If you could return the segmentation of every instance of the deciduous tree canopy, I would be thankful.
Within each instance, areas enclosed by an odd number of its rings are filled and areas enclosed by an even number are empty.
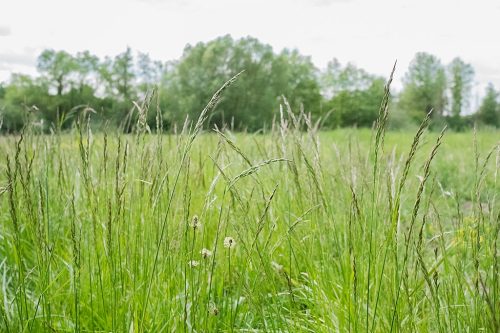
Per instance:
[[[64,51],[44,50],[38,58],[37,67],[40,75],[36,77],[14,74],[9,82],[0,86],[0,98],[1,132],[17,132],[28,122],[40,122],[44,131],[54,127],[63,129],[71,126],[77,113],[87,107],[94,109],[93,123],[119,126],[129,132],[137,114],[133,102],[139,103],[154,90],[156,99],[146,118],[151,128],[156,128],[156,119],[162,119],[162,128],[167,129],[183,124],[186,119],[196,119],[214,92],[227,80],[237,73],[245,71],[239,80],[225,92],[218,106],[210,116],[208,126],[228,126],[236,130],[254,131],[271,127],[272,122],[279,114],[279,106],[285,96],[294,111],[310,114],[314,120],[322,119],[322,124],[329,128],[344,126],[372,126],[377,116],[384,89],[384,78],[369,73],[351,63],[343,65],[334,57],[323,71],[315,67],[310,58],[288,48],[277,52],[269,45],[251,37],[235,39],[228,35],[210,41],[186,46],[180,59],[166,62],[151,59],[147,53],[134,53],[130,47],[117,56],[100,59],[86,50],[73,55]],[[435,118],[444,119],[459,128],[464,122],[464,115],[470,95],[474,74],[473,67],[457,57],[445,67],[436,56],[425,53],[417,53],[404,78],[404,86],[394,107],[398,114],[408,121],[419,121],[432,108]],[[476,119],[498,127],[497,114],[490,105],[498,100],[491,86]]]

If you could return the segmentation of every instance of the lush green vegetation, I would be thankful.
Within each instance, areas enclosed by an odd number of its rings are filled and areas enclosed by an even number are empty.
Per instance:
[[[500,158],[497,132],[437,133],[428,131],[429,117],[414,134],[387,132],[387,95],[373,131],[348,129],[319,133],[310,117],[284,103],[283,111],[267,134],[236,134],[228,130],[202,132],[218,99],[217,93],[196,122],[174,135],[148,134],[147,110],[139,106],[139,117],[128,135],[114,129],[93,134],[88,112],[79,115],[71,130],[38,136],[39,128],[29,125],[20,135],[3,137],[0,141],[1,175],[0,214],[1,330],[7,332],[76,331],[156,332],[165,331],[214,332],[218,331],[363,332],[431,332],[498,331],[500,323],[499,245],[500,223],[498,170]],[[144,104],[154,113],[154,102]]]
[[[45,50],[39,56],[37,66],[40,76],[34,77],[14,73],[9,82],[0,86],[0,132],[17,133],[30,121],[36,121],[43,132],[72,128],[79,112],[90,107],[95,114],[92,118],[93,127],[119,128],[128,133],[137,119],[139,109],[132,104],[148,98],[148,93],[160,96],[155,102],[160,107],[161,125],[163,129],[181,129],[186,118],[197,119],[210,94],[217,89],[230,77],[244,70],[242,77],[222,99],[218,108],[207,121],[208,127],[225,125],[235,130],[257,131],[270,128],[273,120],[278,117],[281,96],[287,97],[294,110],[304,108],[305,113],[310,113],[314,122],[321,121],[323,128],[354,127],[372,127],[377,117],[379,102],[383,95],[384,78],[369,73],[350,63],[342,65],[334,58],[323,71],[316,68],[309,57],[301,55],[297,50],[274,51],[272,47],[251,37],[235,40],[228,35],[209,42],[186,46],[181,59],[166,62],[154,60],[144,53],[134,53],[130,48],[113,58],[100,59],[86,50],[73,56],[65,51]],[[474,75],[472,66],[457,58],[446,66],[436,57],[426,53],[417,53],[404,78],[404,87],[392,106],[396,115],[390,125],[394,128],[415,128],[428,111],[434,110],[432,122],[439,128],[445,123],[455,130],[471,129],[474,122],[496,128],[500,125],[500,106],[497,93],[493,85],[489,88],[482,106],[477,110],[470,110],[468,106]],[[157,123],[155,112],[145,122],[154,130]]]

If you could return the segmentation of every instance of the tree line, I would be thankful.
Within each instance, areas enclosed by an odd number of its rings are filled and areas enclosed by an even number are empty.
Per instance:
[[[349,126],[368,127],[375,121],[384,91],[385,78],[371,74],[351,63],[343,65],[336,59],[331,60],[323,71],[316,68],[309,57],[302,55],[296,50],[285,49],[278,53],[270,46],[252,37],[235,39],[227,35],[205,43],[186,46],[180,59],[166,62],[151,59],[149,55],[141,52],[135,53],[129,48],[117,56],[100,59],[86,50],[73,55],[64,51],[44,50],[37,59],[38,76],[34,77],[22,74],[13,74],[8,82],[0,85],[0,132],[19,132],[27,122],[36,123],[43,131],[70,128],[79,114],[91,110],[93,124],[97,126],[115,126],[131,132],[133,120],[139,116],[140,101],[149,100],[149,112],[144,115],[146,124],[154,130],[160,121],[162,129],[172,129],[183,124],[188,119],[196,119],[211,96],[227,79],[244,69],[242,77],[226,92],[217,108],[210,116],[209,126],[229,126],[236,130],[254,131],[269,128],[278,115],[283,96],[287,98],[293,110],[309,113],[314,120],[320,120],[324,129]],[[474,69],[458,57],[445,66],[436,56],[424,52],[416,54],[404,76],[402,91],[393,97],[393,127],[406,126],[421,120],[426,113],[433,109],[433,121],[437,123],[446,122],[454,129],[463,129],[476,122],[495,127],[500,126],[500,105],[497,91],[490,83],[480,107],[474,113],[465,115],[474,78]]]

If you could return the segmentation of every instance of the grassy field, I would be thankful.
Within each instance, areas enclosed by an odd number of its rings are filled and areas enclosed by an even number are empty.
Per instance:
[[[0,332],[163,332],[180,331],[203,332],[333,332],[497,332],[500,328],[499,239],[500,185],[497,175],[500,163],[499,132],[439,133],[427,132],[425,122],[417,133],[385,133],[383,124],[372,130],[316,131],[308,127],[306,119],[287,115],[267,134],[202,133],[199,126],[176,135],[93,133],[83,125],[66,134],[34,135],[28,127],[23,136],[0,137]]]

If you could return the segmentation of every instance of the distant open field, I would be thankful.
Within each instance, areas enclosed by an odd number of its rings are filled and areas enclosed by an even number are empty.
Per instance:
[[[333,332],[497,332],[500,328],[499,238],[500,232],[499,132],[438,133],[425,131],[410,133],[347,129],[319,133],[287,118],[266,134],[243,134],[190,131],[177,135],[93,133],[83,125],[63,134],[36,136],[27,129],[23,136],[0,137],[0,332],[182,332]]]

